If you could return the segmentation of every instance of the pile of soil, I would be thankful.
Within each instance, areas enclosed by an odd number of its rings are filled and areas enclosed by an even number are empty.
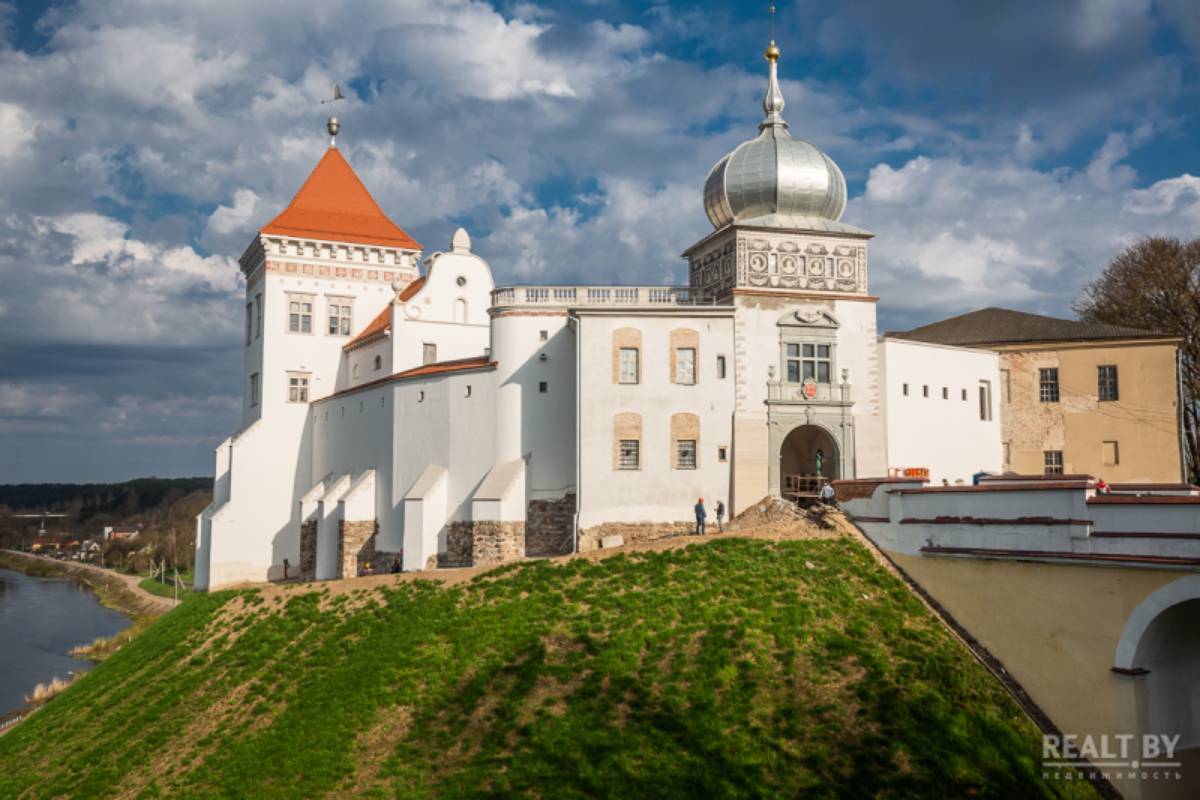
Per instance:
[[[765,529],[792,536],[803,536],[814,538],[837,535],[839,528],[836,519],[838,512],[829,506],[818,504],[802,508],[793,503],[777,497],[766,496],[733,519],[726,527],[729,532],[750,533]]]

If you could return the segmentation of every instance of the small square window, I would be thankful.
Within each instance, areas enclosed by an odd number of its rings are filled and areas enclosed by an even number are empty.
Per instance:
[[[619,446],[618,461],[619,469],[626,470],[634,470],[639,469],[640,463],[640,440],[620,440]]]
[[[1064,473],[1063,464],[1063,455],[1062,451],[1044,451],[1044,472],[1048,475],[1060,475]]]
[[[539,393],[546,394],[548,391],[548,382],[544,381],[540,381],[538,387]]]
[[[434,343],[423,343],[422,354],[422,363],[425,365],[436,363],[437,359],[437,345]]]
[[[693,470],[697,468],[696,459],[696,440],[677,440],[676,469],[684,469]]]
[[[727,447],[723,446],[718,448],[718,458],[719,462],[723,463],[727,462]]]
[[[548,341],[548,330],[539,330],[539,337],[540,341]]]
[[[293,403],[308,403],[309,381],[309,376],[306,374],[291,374],[288,378],[288,402]]]

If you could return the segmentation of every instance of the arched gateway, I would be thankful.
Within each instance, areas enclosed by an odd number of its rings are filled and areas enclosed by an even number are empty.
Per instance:
[[[778,453],[780,479],[779,483],[780,493],[785,497],[793,497],[799,494],[814,494],[819,490],[822,480],[834,480],[841,477],[841,452],[836,439],[822,426],[815,424],[803,424],[791,430],[783,440]]]

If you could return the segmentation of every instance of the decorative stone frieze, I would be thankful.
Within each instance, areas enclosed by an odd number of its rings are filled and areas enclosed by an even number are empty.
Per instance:
[[[864,238],[831,236],[818,233],[775,231],[736,228],[688,252],[690,286],[721,296],[736,288],[748,288],[865,294],[867,290],[867,248]]]

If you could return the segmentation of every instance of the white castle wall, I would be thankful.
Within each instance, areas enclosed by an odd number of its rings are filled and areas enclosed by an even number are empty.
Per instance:
[[[609,522],[687,521],[694,519],[693,506],[702,495],[711,513],[718,499],[729,505],[730,461],[718,461],[718,448],[731,446],[734,382],[731,368],[724,380],[716,378],[716,354],[730,352],[733,334],[732,308],[691,309],[662,312],[644,310],[635,315],[579,310],[576,333],[578,374],[578,527],[582,529]],[[616,470],[613,463],[613,415],[619,412],[636,412],[642,419],[641,469]],[[642,371],[639,385],[613,383],[613,333],[617,328],[634,327],[642,333]],[[674,470],[670,418],[676,412],[691,412],[700,417],[696,470]],[[687,328],[699,333],[696,385],[681,385],[670,382],[671,330]]]
[[[887,467],[893,469],[928,467],[932,484],[962,480],[969,484],[975,473],[982,471],[999,472],[1002,468],[1002,453],[999,390],[999,357],[992,352],[882,338],[879,343],[887,440]],[[981,419],[979,393],[980,381],[987,381],[991,391],[991,419]]]

